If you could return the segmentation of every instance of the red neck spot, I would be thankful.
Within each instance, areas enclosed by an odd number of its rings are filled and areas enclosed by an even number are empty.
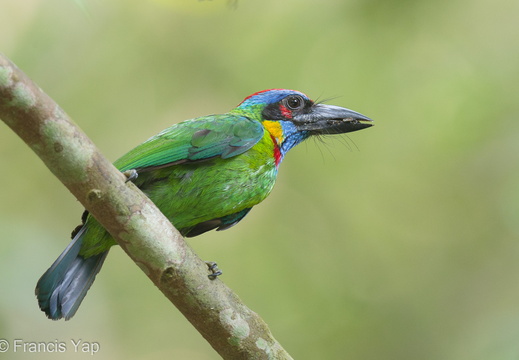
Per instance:
[[[275,138],[271,134],[271,137],[273,145],[273,155],[275,160],[275,164],[276,168],[278,167],[282,159],[282,157],[280,149]]]

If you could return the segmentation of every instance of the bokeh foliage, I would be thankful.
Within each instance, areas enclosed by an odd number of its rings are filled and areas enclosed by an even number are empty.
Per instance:
[[[277,87],[294,88],[337,105],[349,107],[375,119],[376,127],[338,139],[326,138],[301,145],[286,157],[272,195],[234,229],[193,239],[189,242],[205,260],[216,260],[225,272],[222,279],[268,322],[275,336],[296,359],[443,359],[503,360],[519,358],[519,104],[519,41],[517,37],[518,2],[509,0],[399,1],[354,0],[292,1],[174,1],[6,0],[0,10],[0,49],[62,106],[111,160],[172,123],[197,116],[227,111],[253,91]],[[75,357],[69,339],[100,342],[101,348],[95,359],[215,359],[220,358],[119,249],[114,249],[76,317],[71,322],[51,322],[38,310],[33,291],[36,280],[66,246],[69,232],[78,222],[82,208],[18,138],[1,124],[0,159],[3,168],[0,178],[0,338],[68,342],[67,358]],[[11,359],[31,358],[31,354],[9,353]],[[55,359],[62,354],[38,354],[38,358]]]

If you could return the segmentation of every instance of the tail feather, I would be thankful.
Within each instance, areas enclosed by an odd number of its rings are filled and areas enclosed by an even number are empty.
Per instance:
[[[108,251],[86,258],[79,254],[86,229],[85,225],[76,235],[72,241],[52,265],[42,276],[38,281],[35,292],[37,297],[40,308],[50,319],[57,320],[62,318],[69,319],[74,315],[94,280],[96,275],[100,270],[107,255]]]

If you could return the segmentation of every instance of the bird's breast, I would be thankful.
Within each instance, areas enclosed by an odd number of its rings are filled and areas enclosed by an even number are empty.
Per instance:
[[[253,207],[265,199],[273,188],[277,175],[277,169],[276,160],[274,156],[274,144],[268,133],[257,144],[244,153],[227,159],[215,158],[206,161],[189,164],[176,165],[144,173],[137,178],[142,182],[141,188],[177,228],[187,228],[201,222],[222,217],[231,214]]]

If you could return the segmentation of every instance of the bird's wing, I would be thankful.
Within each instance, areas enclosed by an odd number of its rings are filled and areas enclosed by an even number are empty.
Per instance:
[[[243,153],[255,145],[264,136],[264,129],[261,123],[243,116],[231,114],[213,115],[185,121],[170,127],[135,148],[117,160],[114,164],[119,170],[124,171],[134,169],[138,171],[143,171],[185,163],[202,161],[216,157],[229,158]]]

